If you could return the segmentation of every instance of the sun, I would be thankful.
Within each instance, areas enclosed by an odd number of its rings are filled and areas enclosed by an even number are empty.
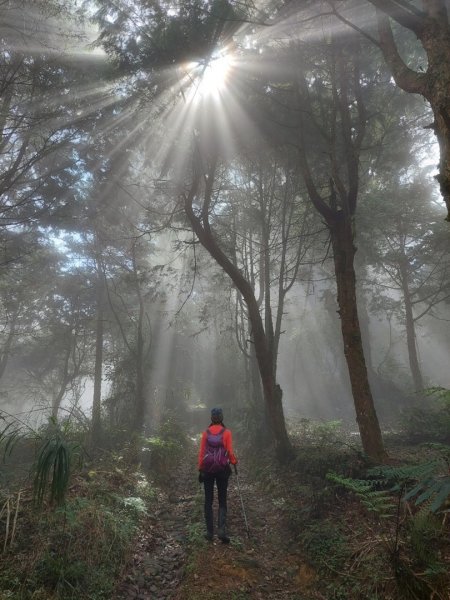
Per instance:
[[[213,96],[219,95],[226,85],[232,64],[232,58],[226,51],[215,52],[207,61],[192,63],[188,66],[193,80],[193,90],[195,95],[203,98]]]
[[[220,92],[225,87],[230,69],[231,65],[231,57],[226,54],[215,56],[213,56],[207,64],[202,75],[200,85],[204,94]]]

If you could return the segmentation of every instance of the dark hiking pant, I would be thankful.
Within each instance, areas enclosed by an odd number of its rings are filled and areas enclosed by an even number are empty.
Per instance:
[[[228,480],[231,472],[228,467],[226,470],[213,474],[205,474],[204,479],[205,500],[204,509],[207,533],[212,536],[214,531],[213,516],[214,484],[217,485],[219,509],[218,514],[218,528],[219,538],[226,535],[227,494]]]

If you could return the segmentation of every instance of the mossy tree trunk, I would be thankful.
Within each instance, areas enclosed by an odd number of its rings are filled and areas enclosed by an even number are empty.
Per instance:
[[[378,44],[398,86],[406,92],[422,95],[429,103],[435,120],[429,127],[435,132],[440,150],[438,182],[442,196],[447,208],[447,220],[450,220],[450,48],[450,27],[448,11],[448,5],[445,0],[422,0],[422,8],[406,2],[395,2],[391,0],[367,0],[376,8],[379,37]],[[391,20],[414,33],[427,55],[428,65],[425,72],[417,72],[407,66],[400,55],[391,25]]]

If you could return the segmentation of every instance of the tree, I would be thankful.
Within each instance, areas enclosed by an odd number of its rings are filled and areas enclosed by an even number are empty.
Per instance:
[[[209,148],[209,133],[204,132],[205,139],[200,137],[194,155],[195,159],[192,182],[183,194],[185,212],[193,230],[201,243],[214,259],[228,275],[241,294],[245,302],[252,331],[251,331],[260,373],[269,422],[271,427],[277,455],[281,461],[291,457],[292,451],[285,424],[282,403],[282,391],[276,380],[273,367],[274,363],[273,350],[270,345],[267,331],[264,326],[255,292],[250,282],[224,251],[212,230],[211,226],[210,217],[213,206],[218,200],[217,196],[216,179],[219,166],[217,151],[211,153],[215,143],[213,138],[213,146]]]
[[[438,208],[432,205],[424,184],[419,181],[406,182],[396,182],[395,189],[396,201],[394,206],[389,199],[393,194],[385,180],[378,191],[372,190],[372,197],[366,200],[371,208],[366,207],[372,213],[376,204],[377,218],[371,220],[370,233],[367,229],[363,235],[366,247],[366,256],[372,267],[372,272],[378,276],[372,284],[380,289],[371,303],[376,309],[396,314],[405,327],[409,364],[415,392],[420,393],[425,388],[418,354],[416,329],[421,319],[428,315],[433,316],[439,304],[449,299],[450,292],[448,277],[450,267],[448,259],[448,244],[442,230],[439,233]],[[367,239],[371,237],[371,245],[367,248]]]
[[[359,189],[359,165],[368,119],[366,105],[367,84],[363,86],[358,44],[338,40],[331,38],[327,49],[311,47],[311,51],[290,50],[300,65],[290,80],[273,83],[271,95],[278,99],[274,106],[290,107],[283,116],[287,133],[278,135],[279,143],[290,143],[298,148],[299,167],[307,192],[314,207],[324,219],[330,234],[344,349],[350,378],[358,425],[364,450],[375,461],[385,460],[385,452],[367,373],[358,316],[356,292],[354,228]]]
[[[215,234],[223,238],[227,229],[234,233],[231,242],[233,261],[242,271],[257,295],[257,301],[264,316],[264,325],[273,362],[274,379],[277,375],[279,349],[288,295],[298,281],[300,269],[308,257],[313,236],[314,217],[301,194],[299,174],[291,167],[293,157],[288,153],[283,154],[267,151],[263,157],[258,150],[251,149],[244,155],[236,157],[232,167],[236,189],[229,192],[230,212],[232,216]],[[258,395],[260,384],[254,344],[246,341],[252,339],[252,326],[248,320],[245,303],[238,297],[236,307],[241,331],[237,338],[242,352],[249,362],[249,387],[259,412]]]
[[[148,76],[139,85],[139,89],[146,88],[147,98],[155,101],[162,91],[167,89],[171,78],[180,78],[176,68],[187,60],[196,60],[206,67],[220,39],[225,39],[236,26],[234,11],[226,1],[218,0],[200,6],[197,0],[183,4],[175,14],[170,14],[165,6],[159,5],[150,9],[145,3],[137,2],[132,11],[118,10],[114,3],[103,3],[95,17],[101,28],[100,38],[106,50],[116,58],[120,69],[144,70]],[[214,148],[214,136],[220,134],[213,124],[215,115],[211,109],[213,104],[205,105],[206,119],[210,132],[200,118],[201,108],[195,111],[194,119],[202,133],[193,147],[193,164],[191,182],[187,187],[182,180],[186,177],[186,161],[181,159],[183,166],[179,169],[172,151],[161,171],[162,177],[170,171],[181,191],[185,213],[200,242],[228,275],[243,297],[246,304],[267,406],[279,456],[289,457],[291,449],[284,421],[281,388],[275,382],[273,350],[270,346],[252,285],[224,249],[220,241],[212,232],[208,213],[215,200],[215,183],[222,164],[219,147]],[[140,44],[136,45],[136,26],[141,34]],[[122,35],[126,23],[132,31]],[[195,206],[201,205],[199,217]],[[145,23],[144,28],[136,23]],[[156,71],[165,66],[166,70]],[[174,69],[167,69],[168,64]]]
[[[448,0],[422,0],[420,9],[416,3],[409,0],[364,0],[364,4],[375,8],[375,18],[378,28],[378,35],[374,34],[363,25],[353,18],[355,7],[347,2],[334,1],[325,3],[325,11],[331,7],[331,12],[348,26],[352,27],[369,39],[380,49],[397,85],[407,93],[419,94],[428,101],[435,119],[429,126],[436,135],[440,152],[438,181],[440,186],[440,190],[448,212],[446,220],[450,220],[450,102],[448,90],[450,89],[450,28]],[[427,59],[426,69],[409,65],[414,57],[415,49],[410,45],[406,51],[407,58],[403,59],[404,51],[404,32],[412,33],[422,51]]]
[[[438,179],[442,196],[446,204],[448,213],[447,218],[450,222],[450,41],[450,26],[447,0],[422,0],[422,11],[411,2],[401,2],[393,0],[367,0],[376,8],[379,37],[379,46],[397,84],[406,92],[420,94],[429,102],[435,120],[430,126],[436,135],[439,144],[440,154]],[[418,72],[408,67],[401,57],[390,22],[391,20],[412,32],[420,42],[427,55],[428,65],[425,73]]]

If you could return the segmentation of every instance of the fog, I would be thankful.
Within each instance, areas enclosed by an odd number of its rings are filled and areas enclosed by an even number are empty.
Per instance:
[[[340,419],[354,425],[359,398],[373,395],[383,427],[397,420],[402,411],[422,400],[427,387],[450,387],[447,363],[450,336],[448,235],[436,175],[444,163],[429,125],[434,107],[400,89],[379,56],[354,50],[372,40],[357,37],[359,29],[374,26],[370,11],[360,8],[352,15],[355,28],[314,6],[303,16],[304,29],[295,28],[291,13],[278,13],[270,33],[244,22],[230,30],[207,60],[199,48],[174,48],[171,60],[146,45],[161,24],[138,25],[129,13],[123,13],[123,38],[114,29],[117,9],[96,12],[93,2],[85,14],[36,5],[21,22],[15,5],[7,5],[2,40],[6,57],[0,73],[6,94],[2,101],[2,192],[0,375],[1,414],[7,423],[16,418],[40,428],[51,415],[55,421],[74,420],[87,432],[100,417],[104,431],[126,428],[146,434],[157,429],[170,412],[195,430],[211,406],[222,405],[234,422],[248,423],[264,413],[277,423],[276,385],[282,389],[282,418]],[[178,23],[181,13],[166,7],[168,21]],[[411,69],[424,59],[423,50],[410,56]],[[400,43],[407,49],[411,34],[406,33]],[[15,32],[22,27],[20,45]]]

